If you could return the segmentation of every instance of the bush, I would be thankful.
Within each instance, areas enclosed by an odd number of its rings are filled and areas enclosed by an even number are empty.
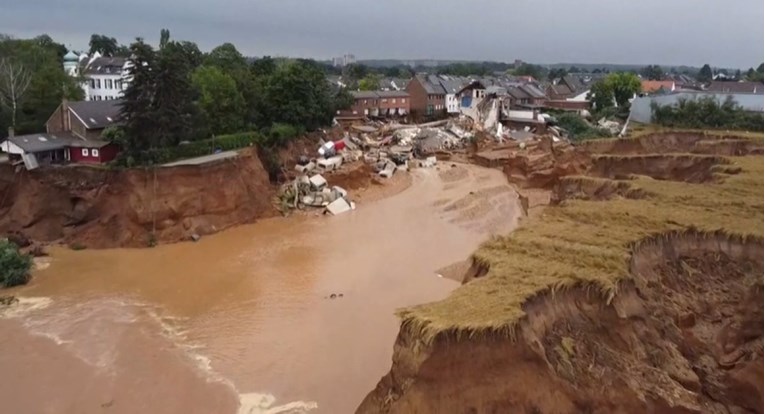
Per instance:
[[[556,118],[557,124],[568,132],[571,140],[580,140],[589,139],[610,137],[611,133],[607,130],[592,126],[579,115],[569,112],[561,115]]]
[[[21,253],[16,245],[3,238],[0,242],[0,281],[5,288],[25,284],[29,281],[29,271],[32,264],[32,260],[31,256]]]
[[[651,106],[653,122],[660,125],[670,127],[702,129],[721,129],[755,131],[763,131],[763,113],[748,112],[734,102],[732,97],[728,96],[722,103],[710,95],[696,99],[680,99],[676,105],[659,105],[654,102]]]
[[[263,137],[259,134],[255,132],[247,132],[220,136],[213,138],[202,140],[187,142],[174,147],[159,148],[143,151],[133,154],[124,154],[118,160],[119,165],[130,167],[140,165],[162,164],[182,159],[191,158],[213,154],[217,150],[224,151],[233,150],[249,146],[259,142],[263,141]]]

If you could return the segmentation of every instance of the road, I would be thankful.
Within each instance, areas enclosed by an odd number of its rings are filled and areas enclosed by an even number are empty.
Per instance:
[[[183,165],[199,165],[215,161],[237,157],[237,151],[226,151],[218,153],[200,157],[186,159],[164,164],[161,166],[165,167],[169,167]]]

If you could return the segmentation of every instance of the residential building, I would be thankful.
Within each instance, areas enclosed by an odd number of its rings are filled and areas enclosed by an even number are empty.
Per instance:
[[[567,110],[582,110],[591,108],[591,103],[589,98],[590,88],[582,83],[578,77],[566,75],[547,87],[546,92],[547,98],[544,103],[544,107]]]
[[[484,81],[474,80],[463,86],[456,94],[457,97],[460,101],[461,107],[468,108],[477,105],[478,101],[482,99],[486,96],[488,86],[493,86],[492,84],[486,85]]]
[[[409,94],[410,98],[410,106],[412,114],[423,116],[432,116],[446,113],[446,91],[440,83],[437,77],[433,75],[417,74],[408,84],[406,90]]]
[[[79,56],[70,50],[64,57],[64,70],[71,76],[82,77],[83,81],[82,86],[85,93],[85,101],[113,100],[121,98],[129,82],[128,71],[130,64],[128,59],[120,57],[105,57],[96,52],[92,57],[85,54]]]
[[[739,93],[744,94],[746,93],[763,95],[763,83],[746,81],[742,82],[724,81],[712,81],[706,90],[707,92],[720,93]]]
[[[86,101],[72,102],[64,101],[53,113],[47,121],[45,133],[30,134],[17,136],[9,129],[9,138],[0,145],[3,151],[8,152],[12,161],[23,160],[28,169],[34,169],[41,165],[72,162],[98,164],[113,160],[119,151],[118,146],[102,139],[102,133],[105,128],[120,123],[121,100],[111,100],[109,101]]]
[[[385,117],[395,117],[408,115],[410,111],[410,99],[409,94],[405,91],[352,91],[351,94],[354,99],[354,104],[349,110],[339,111],[337,115],[344,118]]]
[[[460,113],[460,102],[456,94],[461,90],[465,83],[465,81],[454,78],[442,77],[439,80],[440,84],[445,92],[445,104],[447,113],[452,114],[456,114]]]
[[[333,66],[340,67],[345,66],[356,63],[356,60],[355,55],[351,54],[346,54],[341,57],[336,57],[332,58],[332,62]]]

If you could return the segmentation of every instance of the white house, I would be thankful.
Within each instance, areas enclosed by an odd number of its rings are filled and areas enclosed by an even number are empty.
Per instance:
[[[126,58],[118,57],[105,57],[96,52],[92,57],[85,54],[78,56],[70,50],[64,57],[64,69],[71,76],[81,76],[83,80],[82,86],[85,93],[85,100],[112,100],[121,98],[128,82],[127,73],[130,63]]]

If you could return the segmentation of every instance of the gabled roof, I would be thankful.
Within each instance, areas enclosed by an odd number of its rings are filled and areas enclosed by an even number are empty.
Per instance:
[[[569,95],[573,93],[573,92],[567,85],[563,84],[559,84],[555,85],[549,85],[555,95]]]
[[[712,81],[710,85],[707,89],[707,91],[721,93],[744,93],[763,94],[763,84],[758,82],[734,82],[716,81]]]
[[[671,80],[666,81],[650,80],[641,80],[641,88],[642,92],[649,93],[655,92],[663,89],[667,91],[671,91],[674,90],[675,82]]]
[[[504,87],[496,85],[493,85],[486,88],[486,93],[491,95],[492,94],[500,96],[503,96],[508,94],[508,89]]]
[[[508,93],[514,98],[519,99],[526,99],[530,97],[531,97],[531,95],[525,92],[522,88],[518,87],[512,87],[508,89]]]
[[[409,93],[403,90],[390,90],[388,91],[378,91],[374,92],[380,97],[385,98],[408,97]]]
[[[441,85],[438,78],[434,75],[417,74],[415,77],[420,83],[426,91],[427,94],[440,95],[444,95],[447,93]]]
[[[70,111],[80,120],[84,123],[87,129],[102,129],[120,122],[121,116],[121,108],[122,100],[105,100],[103,101],[82,101],[70,102],[67,104]]]
[[[120,57],[97,57],[86,63],[83,73],[86,74],[121,74],[122,69],[127,59]]]
[[[350,91],[351,95],[356,99],[376,99],[378,96],[376,92],[374,91]]]
[[[455,94],[461,90],[465,83],[465,82],[455,79],[440,79],[440,84],[447,94]]]
[[[521,88],[522,90],[533,98],[544,98],[546,97],[545,93],[536,86],[532,84],[526,84],[519,87]]]
[[[584,89],[584,86],[578,78],[570,75],[565,75],[567,76],[562,77],[560,83],[565,84],[570,89],[571,93],[576,93]]]

